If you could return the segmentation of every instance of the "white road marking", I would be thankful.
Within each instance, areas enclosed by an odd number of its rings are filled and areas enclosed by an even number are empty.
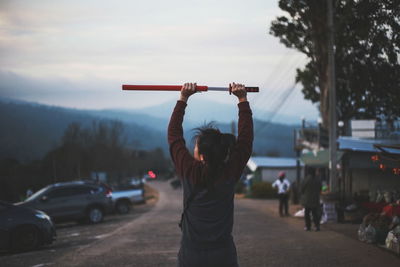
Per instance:
[[[112,234],[105,234],[101,235],[98,235],[93,238],[100,239],[105,238],[111,235]]]
[[[53,263],[40,263],[42,264],[38,264],[31,267],[41,267],[46,266],[53,265]]]
[[[80,236],[80,233],[73,233],[68,236],[74,237],[77,236]]]

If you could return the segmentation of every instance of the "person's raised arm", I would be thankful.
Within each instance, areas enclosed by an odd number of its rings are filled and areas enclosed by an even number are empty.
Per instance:
[[[179,101],[183,101],[183,102],[187,103],[189,97],[195,93],[196,93],[196,91],[197,83],[186,83],[182,86],[181,91],[181,93]]]
[[[183,130],[182,126],[184,115],[185,110],[187,103],[189,97],[196,92],[196,83],[185,83],[182,87],[180,97],[176,104],[172,114],[170,120],[168,127],[168,140],[171,158],[174,163],[176,170],[177,174],[182,178],[193,163],[194,159],[190,154],[186,147],[185,141],[183,135]]]
[[[230,85],[232,94],[233,94],[238,98],[239,102],[239,103],[246,102],[247,102],[247,92],[244,85],[240,84],[237,84],[233,83],[231,84]]]
[[[237,172],[241,173],[246,165],[248,160],[250,157],[252,152],[253,136],[253,125],[252,112],[250,108],[249,103],[247,100],[247,92],[244,85],[232,83],[231,85],[232,92],[238,99],[239,116],[238,127],[238,135],[232,160],[235,162],[234,168],[237,168]]]

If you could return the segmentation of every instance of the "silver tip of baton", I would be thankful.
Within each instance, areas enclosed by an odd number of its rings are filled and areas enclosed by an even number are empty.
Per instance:
[[[229,88],[227,87],[208,87],[208,90],[211,91],[229,91]]]

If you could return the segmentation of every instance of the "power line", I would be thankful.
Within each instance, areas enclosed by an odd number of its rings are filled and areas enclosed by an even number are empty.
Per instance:
[[[269,125],[272,120],[282,107],[285,102],[289,99],[289,97],[294,90],[296,86],[296,82],[292,87],[287,88],[282,94],[281,97],[274,107],[273,112],[271,113],[266,121],[267,122],[256,130],[255,135],[259,133],[262,129],[268,125]]]
[[[287,82],[287,77],[292,75],[288,74],[293,71],[293,68],[295,68],[301,60],[301,56],[296,58],[294,57],[290,63],[291,63],[288,68],[287,67],[285,71],[280,72],[281,74],[278,79],[276,79],[269,84],[269,88],[281,88],[285,86],[283,84]],[[279,95],[278,91],[273,91],[273,93],[271,94],[262,94],[264,95],[256,99],[259,100],[253,105],[256,107],[261,105],[258,104],[262,103],[264,106],[274,102],[279,98],[280,98],[280,93]]]
[[[277,108],[281,109],[281,106],[277,106],[276,102],[278,104],[285,100],[288,94],[287,95],[288,90],[290,93],[291,91],[289,87],[288,89],[282,92],[278,95],[276,95],[268,99],[267,103],[263,102],[265,103],[262,104],[267,105],[271,107],[261,113],[258,112],[257,118],[258,117],[264,118],[268,113],[268,115],[267,117],[275,116],[277,109]],[[282,81],[281,84],[279,86],[280,88],[284,87]],[[289,76],[288,74],[284,74],[283,77],[285,77]],[[298,61],[297,62],[293,65],[297,65]],[[271,113],[272,111],[272,115]]]
[[[274,79],[272,78],[276,78],[281,71],[280,70],[285,66],[283,65],[287,63],[287,57],[289,53],[288,51],[286,54],[283,54],[278,63],[272,72],[271,71],[264,83],[261,85],[268,84],[270,85],[271,83],[270,81]],[[252,103],[256,106],[257,106],[260,101],[260,99],[262,98],[258,97],[255,102]],[[262,92],[265,92],[265,90],[262,90]],[[265,98],[265,96],[267,94],[263,94]],[[289,58],[292,59],[293,59],[293,57]],[[276,94],[275,91],[274,94]]]
[[[285,71],[281,71],[285,66],[278,65],[274,72],[271,73],[271,77],[264,83],[266,88],[268,88],[269,89],[262,91],[264,92],[261,96],[256,99],[259,100],[255,103],[255,106],[259,106],[260,103],[266,104],[265,103],[266,100],[273,101],[279,94],[279,92],[275,90],[271,92],[270,88],[276,88],[275,84],[279,84],[281,81],[283,72],[286,76],[286,73],[292,69],[291,65],[293,64],[290,64],[289,68],[286,68]],[[293,58],[290,58],[291,61],[293,61]]]
[[[290,64],[287,62],[293,60],[294,57],[289,57],[288,59],[289,52],[288,52],[284,54],[283,54],[280,59],[278,63],[276,64],[275,65],[273,69],[265,80],[261,85],[262,87],[266,87],[265,89],[261,91],[261,95],[258,96],[256,100],[256,101],[252,103],[257,107],[260,102],[264,102],[263,98],[270,97],[271,97],[271,92],[266,88],[271,88],[271,83],[273,84],[277,82],[277,77],[279,77],[279,74],[282,73],[282,69],[286,66]],[[276,91],[272,92],[272,95],[276,95]]]

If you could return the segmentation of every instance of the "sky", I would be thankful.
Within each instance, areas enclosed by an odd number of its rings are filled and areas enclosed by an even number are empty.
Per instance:
[[[44,0],[38,1],[0,0],[0,96],[58,106],[86,109],[98,109],[119,108],[123,109],[144,108],[177,99],[179,92],[143,92],[121,91],[121,84],[181,84],[185,82],[196,82],[200,85],[217,86],[226,86],[231,82],[239,82],[249,86],[260,86],[261,93],[249,94],[249,101],[257,111],[256,117],[262,118],[267,111],[276,111],[283,114],[317,120],[318,114],[316,106],[303,99],[300,85],[294,86],[295,69],[305,65],[306,57],[294,50],[287,48],[269,33],[270,22],[282,13],[278,6],[278,1],[252,0],[174,0],[142,1]],[[192,98],[198,97],[211,102],[235,103],[227,93],[208,92]]]

